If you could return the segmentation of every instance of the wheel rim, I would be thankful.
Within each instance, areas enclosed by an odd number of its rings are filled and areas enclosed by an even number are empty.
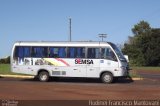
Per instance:
[[[111,80],[111,76],[109,75],[105,75],[103,79],[104,79],[105,82],[110,82]]]
[[[43,81],[47,80],[48,76],[46,74],[42,74],[40,77],[41,81]]]

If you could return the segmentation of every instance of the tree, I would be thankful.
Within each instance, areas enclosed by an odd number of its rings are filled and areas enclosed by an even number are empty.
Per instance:
[[[6,62],[5,61],[4,59],[0,59],[0,63],[2,64]]]
[[[0,59],[0,63],[5,64],[10,64],[10,56],[9,56],[6,58]]]
[[[10,56],[9,56],[5,59],[5,63],[10,64]]]
[[[130,59],[130,63],[133,65],[140,66],[155,66],[160,65],[160,56],[159,52],[160,50],[158,46],[159,44],[160,46],[160,29],[155,29],[151,28],[149,24],[148,23],[144,21],[139,21],[141,22],[137,24],[132,28],[133,36],[129,36],[128,41],[124,46],[124,48],[122,50],[124,53],[128,55]]]
[[[147,41],[149,42],[146,42],[146,45],[145,49],[146,47],[146,51],[144,55],[144,56],[146,60],[146,65],[155,66],[160,66],[160,52],[159,54],[160,49],[159,44],[160,46],[160,29],[152,29],[152,32],[150,36],[148,36]]]
[[[148,23],[144,21],[139,21],[141,22],[136,25],[135,24],[133,29],[132,27],[132,31],[135,36],[138,35],[144,35],[148,33],[149,31],[150,33],[151,28],[149,24]]]

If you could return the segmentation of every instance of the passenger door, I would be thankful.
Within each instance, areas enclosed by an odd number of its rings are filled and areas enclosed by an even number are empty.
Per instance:
[[[100,62],[99,61],[100,53],[100,49],[98,48],[88,48],[87,53],[87,63],[86,61],[87,69],[87,77],[98,77],[99,76],[98,72],[99,74],[99,68],[100,70],[99,66]]]

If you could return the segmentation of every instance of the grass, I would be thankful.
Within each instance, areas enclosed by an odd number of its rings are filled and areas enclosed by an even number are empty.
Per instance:
[[[0,64],[0,74],[15,74],[10,71],[11,69],[10,68],[10,64]]]
[[[160,71],[160,67],[131,67],[132,70],[139,70],[152,71]]]
[[[20,74],[11,72],[10,64],[0,64],[0,74],[7,75],[7,74],[10,75],[26,75],[24,74]]]

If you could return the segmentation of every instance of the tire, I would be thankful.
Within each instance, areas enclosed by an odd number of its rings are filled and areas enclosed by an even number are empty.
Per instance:
[[[108,84],[113,82],[113,75],[111,73],[107,72],[102,74],[101,79],[103,83],[107,83]]]
[[[49,73],[45,71],[41,71],[38,75],[38,77],[39,81],[43,82],[47,82],[49,79]]]

